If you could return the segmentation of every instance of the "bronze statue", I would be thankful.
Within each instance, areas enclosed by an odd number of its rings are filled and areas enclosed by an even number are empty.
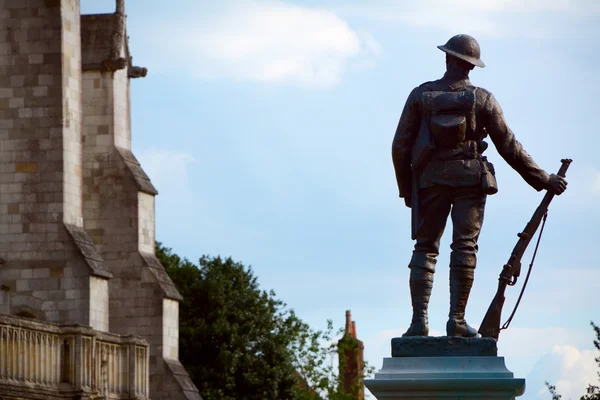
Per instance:
[[[522,176],[525,181],[538,191],[546,189],[557,195],[565,191],[567,183],[563,177],[543,171],[529,156],[507,125],[500,107],[493,95],[487,90],[472,85],[468,74],[475,66],[484,67],[478,42],[470,36],[462,34],[453,37],[438,48],[446,53],[446,72],[441,79],[424,83],[411,92],[406,102],[393,140],[392,155],[400,196],[412,210],[412,238],[416,241],[410,264],[410,288],[413,312],[411,325],[404,336],[428,336],[427,310],[440,242],[449,214],[452,218],[453,230],[450,266],[450,310],[446,330],[448,336],[474,337],[478,333],[464,321],[465,310],[472,284],[476,265],[477,242],[483,220],[486,196],[497,192],[494,167],[483,154],[488,145],[484,140],[488,135],[505,161]]]

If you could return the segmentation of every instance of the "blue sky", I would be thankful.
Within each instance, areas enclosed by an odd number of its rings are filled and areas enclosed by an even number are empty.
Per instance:
[[[595,253],[599,240],[600,167],[597,132],[600,3],[590,0],[518,0],[326,1],[221,0],[217,2],[184,0],[176,2],[129,0],[126,5],[131,48],[135,64],[149,68],[148,77],[132,81],[133,149],[160,193],[156,200],[157,239],[193,261],[203,254],[229,256],[253,267],[264,289],[271,289],[314,328],[324,328],[329,317],[342,327],[345,309],[351,309],[370,364],[379,368],[383,357],[389,356],[389,340],[406,330],[410,317],[407,263],[411,255],[410,211],[397,196],[390,152],[391,141],[407,95],[414,86],[444,74],[444,54],[435,48],[456,33],[468,33],[479,39],[486,68],[472,71],[472,82],[493,92],[518,139],[541,167],[555,173],[562,158],[573,158],[567,192],[554,200],[528,291],[510,329],[501,334],[499,349],[515,376],[528,378],[525,399],[550,399],[542,384],[546,379],[556,383],[562,393],[575,399],[595,377],[590,319],[600,323],[597,294],[600,289],[600,269]],[[488,198],[475,282],[466,318],[477,327],[494,293],[498,275],[524,226],[543,197],[511,170],[491,146],[488,156],[496,167],[500,193]],[[449,230],[444,237],[430,307],[433,334],[443,334],[448,309]],[[113,0],[82,0],[82,12],[112,12]],[[509,288],[505,315],[511,309],[520,288]]]

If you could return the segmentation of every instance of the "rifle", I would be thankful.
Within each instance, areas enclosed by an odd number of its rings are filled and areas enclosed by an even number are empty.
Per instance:
[[[525,251],[541,222],[545,218],[549,205],[555,194],[548,191],[534,213],[532,218],[527,224],[522,232],[518,234],[519,239],[513,250],[508,262],[504,265],[499,277],[498,289],[490,305],[478,331],[482,337],[490,337],[497,340],[501,329],[506,329],[519,303],[527,282],[526,280],[520,297],[508,322],[500,329],[501,314],[505,299],[505,291],[507,286],[513,286],[516,284],[521,271],[521,260]],[[562,159],[562,164],[557,174],[564,178],[572,159]]]

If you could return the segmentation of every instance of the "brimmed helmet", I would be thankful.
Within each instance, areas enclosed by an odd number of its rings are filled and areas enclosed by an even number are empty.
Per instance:
[[[437,47],[444,52],[467,62],[475,66],[484,67],[486,66],[480,58],[480,47],[478,42],[471,36],[464,34],[460,34],[450,38],[446,44]]]

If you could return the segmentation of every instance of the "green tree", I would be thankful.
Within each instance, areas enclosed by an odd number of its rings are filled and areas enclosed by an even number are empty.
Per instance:
[[[340,393],[338,377],[333,362],[337,349],[333,339],[333,326],[330,320],[326,331],[314,331],[280,300],[276,298],[274,292],[261,290],[252,269],[227,258],[202,256],[197,266],[185,258],[181,258],[157,242],[156,254],[184,298],[180,306],[179,352],[181,360],[205,400],[254,399],[277,399],[314,400],[326,398],[332,400],[352,399]]]
[[[586,394],[580,397],[580,400],[600,400],[600,386],[591,384],[589,384],[586,390]],[[593,323],[595,322],[591,322],[591,325],[595,333],[596,338],[593,342],[596,349],[600,352],[600,328]],[[555,386],[550,384],[546,382],[547,387],[552,396],[552,400],[561,400],[562,396],[557,391]],[[598,375],[600,383],[600,356],[594,359],[598,365],[599,369]]]

